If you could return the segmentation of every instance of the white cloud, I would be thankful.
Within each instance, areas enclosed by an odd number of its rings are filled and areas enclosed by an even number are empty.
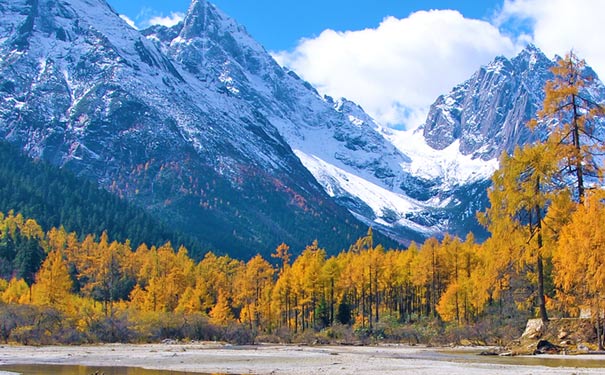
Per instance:
[[[133,20],[128,17],[128,16],[122,14],[120,15],[119,15],[121,19],[125,21],[128,25],[135,29],[139,29],[138,28]]]
[[[563,56],[572,49],[580,57],[585,59],[589,65],[593,67],[601,79],[605,78],[605,49],[600,39],[605,33],[605,23],[603,19],[605,12],[605,0],[505,0],[501,13],[496,19],[498,24],[505,27],[509,24],[518,24],[524,21],[528,23],[529,33],[535,44],[551,57],[555,55]]]
[[[177,24],[183,20],[186,14],[179,12],[173,12],[168,16],[156,16],[151,18],[146,24],[153,25],[160,25],[168,27],[171,27]]]
[[[417,126],[423,121],[429,107],[438,95],[449,92],[452,87],[470,77],[472,73],[498,55],[512,56],[518,49],[514,41],[500,32],[498,28],[487,22],[465,18],[457,11],[446,10],[418,11],[405,19],[387,18],[375,29],[339,32],[325,29],[317,38],[301,40],[294,51],[278,52],[273,55],[281,64],[294,70],[314,85],[323,93],[337,97],[343,96],[356,102],[383,124]]]

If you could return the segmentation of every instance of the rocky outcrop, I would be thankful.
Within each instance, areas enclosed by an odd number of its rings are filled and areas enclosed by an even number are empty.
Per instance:
[[[587,353],[597,349],[596,340],[597,340],[596,329],[593,322],[588,319],[579,319],[568,318],[564,319],[552,319],[545,323],[540,319],[532,319],[528,320],[525,331],[519,339],[509,344],[506,349],[509,354],[516,355],[539,354],[556,354],[560,353],[573,354]]]

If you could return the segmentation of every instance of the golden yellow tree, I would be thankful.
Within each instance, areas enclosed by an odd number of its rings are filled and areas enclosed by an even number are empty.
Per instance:
[[[128,240],[124,243],[120,243],[116,241],[109,243],[107,234],[105,231],[101,236],[98,243],[89,240],[82,247],[84,249],[78,270],[79,278],[86,281],[82,288],[83,293],[102,303],[104,312],[106,316],[113,316],[113,305],[116,301],[127,299],[135,280],[135,274],[129,275],[126,271],[131,253],[130,244]]]
[[[396,276],[396,290],[395,299],[400,321],[405,321],[410,319],[412,314],[416,312],[419,307],[420,303],[417,303],[418,299],[414,282],[414,276],[417,270],[415,266],[419,250],[416,243],[412,242],[407,250],[396,252],[395,266],[397,271]]]
[[[554,255],[553,261],[556,268],[555,283],[560,287],[560,297],[568,304],[568,308],[576,310],[581,307],[590,307],[593,317],[597,322],[596,326],[599,338],[598,342],[599,348],[603,348],[602,334],[600,321],[601,313],[604,309],[603,304],[605,285],[605,232],[601,226],[605,219],[605,205],[603,201],[605,197],[605,191],[601,190],[589,193],[583,204],[581,204],[573,215],[570,223],[562,229],[557,250]]]
[[[242,306],[242,314],[240,314],[240,320],[246,323],[251,328],[262,328],[263,325],[267,326],[270,319],[271,309],[270,307],[271,303],[270,299],[274,270],[270,263],[257,254],[239,272],[235,281],[235,292],[234,298],[237,303]]]
[[[296,259],[292,265],[291,270],[293,278],[293,289],[295,301],[295,322],[300,321],[300,326],[303,331],[308,328],[315,325],[317,316],[315,314],[316,307],[321,297],[321,281],[320,283],[321,270],[325,261],[325,250],[320,248],[315,240],[311,245],[307,246],[300,256]]]
[[[323,311],[321,317],[323,325],[333,325],[335,318],[335,308],[337,301],[342,299],[342,291],[338,289],[338,283],[342,270],[340,263],[336,257],[331,257],[325,261],[321,271],[320,281],[323,286],[324,293],[322,302],[325,306],[326,311]]]
[[[26,304],[29,300],[30,288],[24,279],[12,278],[8,283],[5,289],[2,294],[2,301],[6,303],[21,304]]]
[[[220,325],[226,325],[232,322],[234,318],[230,303],[225,293],[221,290],[219,290],[216,304],[211,310],[209,314],[210,320],[213,324]]]
[[[583,198],[585,191],[585,180],[587,175],[601,175],[600,168],[595,161],[594,156],[603,152],[604,148],[604,140],[596,138],[594,122],[595,117],[605,115],[605,108],[591,99],[588,87],[596,77],[586,70],[585,61],[578,58],[574,53],[570,52],[564,58],[559,60],[552,70],[554,78],[546,83],[545,90],[545,97],[542,110],[538,112],[537,119],[529,123],[532,128],[546,123],[550,131],[547,143],[557,150],[550,156],[555,158],[561,167],[567,167],[563,169],[575,177],[576,193],[580,202]]]
[[[290,247],[286,244],[285,243],[281,243],[276,249],[276,252],[270,256],[274,258],[280,259],[282,263],[281,265],[281,269],[285,268],[286,266],[290,264],[290,259],[291,255],[289,251]]]
[[[201,311],[200,295],[197,290],[193,290],[196,282],[196,268],[194,262],[190,259],[186,248],[180,247],[176,255],[170,243],[166,243],[159,248],[153,247],[149,249],[140,246],[134,256],[134,264],[141,264],[138,273],[138,283],[131,295],[132,303],[142,310],[147,311],[173,312],[179,307],[179,311],[195,309]]]
[[[430,238],[421,246],[415,261],[415,266],[414,281],[415,285],[423,291],[424,312],[426,316],[436,316],[437,312],[435,309],[441,294],[444,291],[448,275],[445,267],[444,256],[444,249],[436,238]]]
[[[277,323],[278,327],[285,327],[289,329],[297,329],[294,320],[295,297],[293,290],[293,283],[294,283],[290,265],[286,264],[280,271],[272,291],[272,308],[276,313],[278,318]]]
[[[36,276],[36,281],[33,287],[33,296],[32,300],[34,304],[54,307],[61,310],[65,310],[67,306],[71,291],[72,285],[72,281],[68,272],[68,268],[61,251],[54,251],[49,253],[40,270]]]
[[[225,298],[229,300],[233,298],[234,292],[235,278],[243,265],[241,261],[233,259],[228,256],[217,256],[210,251],[198,264],[195,271],[196,277],[196,287],[202,296],[202,305],[206,313],[217,304],[219,291],[222,291]]]
[[[544,260],[550,257],[551,248],[545,245],[547,233],[544,229],[546,212],[557,195],[565,191],[558,177],[559,168],[555,154],[557,148],[548,142],[516,148],[513,156],[502,155],[500,168],[492,178],[493,186],[488,192],[490,206],[481,218],[483,222],[492,234],[492,242],[503,241],[515,247],[518,252],[508,259],[520,269],[530,265],[535,265],[535,270],[539,316],[544,321],[548,321],[544,284]]]
[[[445,291],[442,295],[437,306],[437,311],[444,321],[456,321],[459,325],[463,321],[468,324],[477,311],[480,311],[485,300],[477,297],[477,292],[482,286],[476,284],[472,276],[477,272],[484,272],[478,267],[479,263],[477,251],[477,246],[474,242],[474,237],[470,233],[464,243],[460,243],[458,239],[445,238],[442,245],[445,247],[445,261],[449,274],[449,282]]]

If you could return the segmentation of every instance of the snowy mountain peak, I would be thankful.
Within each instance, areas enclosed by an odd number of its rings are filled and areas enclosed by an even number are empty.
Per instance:
[[[190,39],[196,37],[206,37],[212,34],[216,34],[221,27],[226,23],[230,25],[235,24],[232,20],[227,18],[212,4],[205,0],[193,0],[188,10],[185,18],[183,22],[183,27],[181,33],[181,37],[185,39]]]
[[[271,251],[283,240],[298,249],[316,238],[336,250],[348,245],[350,239],[366,232],[351,214],[331,200],[293,152],[277,129],[276,124],[294,129],[299,123],[285,117],[285,113],[301,113],[305,101],[317,102],[317,95],[306,88],[301,89],[243,29],[206,1],[194,1],[184,22],[172,28],[154,27],[141,32],[130,27],[102,0],[16,0],[0,7],[0,137],[15,144],[32,156],[39,157],[97,182],[102,186],[161,215],[182,231],[189,233],[216,250],[229,251]],[[310,111],[335,111],[325,103]]]
[[[522,70],[529,70],[527,71],[536,70],[542,71],[547,67],[552,67],[552,61],[538,48],[531,44],[524,49],[515,57],[511,61],[516,70]]]
[[[545,82],[552,76],[550,69],[554,63],[545,56],[537,47],[530,45],[511,60],[501,56],[486,66],[479,69],[470,79],[454,88],[449,94],[439,97],[432,106],[423,129],[425,138],[430,146],[437,150],[441,150],[452,144],[455,140],[459,140],[462,154],[488,160],[498,157],[503,150],[512,151],[515,145],[530,141],[533,136],[524,125],[532,117],[541,106],[543,98],[542,92]]]
[[[514,59],[548,59],[542,50],[541,50],[536,46],[534,44],[530,43],[522,50],[519,53]]]

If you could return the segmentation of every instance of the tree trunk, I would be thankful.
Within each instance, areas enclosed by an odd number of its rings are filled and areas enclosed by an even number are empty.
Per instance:
[[[542,225],[541,221],[542,217],[540,207],[541,206],[537,205],[535,207],[536,220],[537,240],[538,252],[537,261],[538,283],[538,291],[539,307],[540,317],[543,322],[547,322],[549,320],[547,315],[545,294],[544,289],[544,271],[542,254],[541,254],[543,246],[542,229]],[[536,194],[539,194],[540,190],[540,177],[536,181]]]
[[[603,331],[601,328],[601,311],[600,306],[599,297],[597,294],[596,299],[596,317],[597,321],[596,322],[597,332],[598,350],[602,351],[603,349],[604,351],[603,342],[603,335],[604,337]]]
[[[333,326],[334,322],[334,306],[335,302],[334,297],[334,278],[331,278],[330,298],[330,317],[329,322],[330,320],[330,326]]]
[[[544,291],[544,280],[543,261],[542,256],[538,255],[537,263],[538,279],[538,291],[539,303],[540,317],[544,323],[545,322],[549,321],[546,308],[546,303]]]
[[[582,203],[584,198],[584,187],[583,174],[582,163],[583,157],[580,156],[581,150],[579,120],[580,115],[578,112],[578,106],[576,103],[576,96],[572,94],[573,116],[573,143],[577,153],[578,153],[577,158],[575,162],[577,183],[578,195],[579,202]]]

